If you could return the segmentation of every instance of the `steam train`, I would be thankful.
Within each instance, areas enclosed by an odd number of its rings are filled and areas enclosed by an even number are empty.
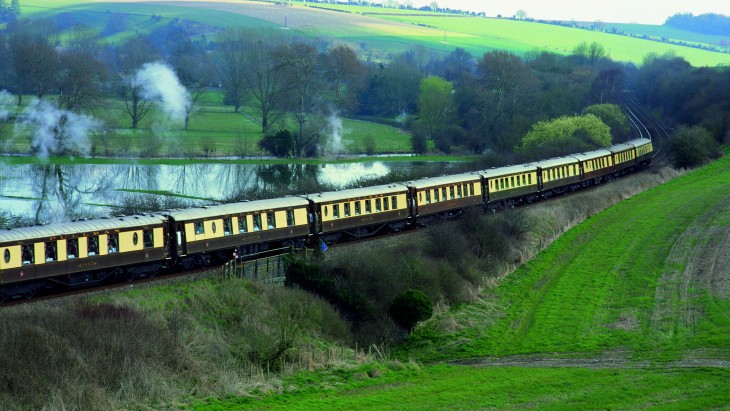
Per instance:
[[[641,138],[603,149],[530,163],[397,183],[296,196],[165,211],[146,215],[133,215],[0,230],[0,301],[10,298],[29,297],[42,289],[57,287],[74,287],[102,282],[114,278],[132,279],[159,274],[159,270],[196,267],[277,248],[328,243],[404,229],[457,215],[467,208],[481,206],[486,209],[509,207],[600,183],[650,164],[653,149],[651,139]]]

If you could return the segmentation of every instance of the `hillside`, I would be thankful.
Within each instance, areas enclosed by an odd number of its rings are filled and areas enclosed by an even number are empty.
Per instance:
[[[488,407],[511,408],[534,407],[552,409],[578,408],[639,409],[655,406],[669,410],[723,408],[730,400],[726,383],[730,373],[730,295],[728,285],[730,278],[730,157],[726,158],[622,202],[570,230],[543,252],[492,289],[488,289],[479,303],[460,306],[433,318],[412,335],[401,360],[446,361],[461,365],[429,365],[417,367],[404,363],[385,368],[369,368],[336,373],[302,373],[287,380],[293,389],[288,394],[203,403],[195,409],[236,409],[242,406],[265,409],[335,409],[367,407],[378,409],[414,409],[433,408],[470,409]],[[542,207],[538,214],[550,217],[552,204]],[[575,201],[575,196],[558,201]]]
[[[79,21],[101,32],[114,14],[127,16],[127,30],[106,40],[117,41],[119,37],[137,31],[146,33],[174,19],[184,19],[202,23],[201,34],[213,34],[222,28],[240,25],[291,28],[302,34],[346,41],[358,47],[362,55],[375,59],[384,58],[386,53],[402,52],[416,44],[438,52],[448,52],[460,46],[477,56],[494,49],[504,49],[520,54],[535,50],[544,50],[567,55],[581,41],[601,43],[609,52],[611,59],[639,64],[646,54],[652,52],[659,54],[674,52],[696,66],[716,66],[730,61],[730,55],[639,38],[574,28],[514,20],[421,13],[417,15],[367,13],[360,8],[347,6],[327,11],[324,6],[310,7],[296,3],[286,5],[252,1],[196,1],[182,0],[161,2],[149,0],[131,1],[119,0],[103,2],[88,0],[66,0],[55,2],[52,7],[42,0],[28,0],[23,2],[23,15],[52,16],[61,13],[64,21]],[[676,35],[658,32],[657,36],[675,39]],[[698,42],[715,40],[687,39],[683,37],[681,41]],[[641,32],[641,28],[633,27],[630,33]],[[646,30],[652,31],[654,26],[647,26]]]

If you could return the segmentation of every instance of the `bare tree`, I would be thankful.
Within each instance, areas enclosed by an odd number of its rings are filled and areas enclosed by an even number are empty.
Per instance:
[[[288,95],[287,101],[289,108],[295,116],[298,126],[298,130],[294,137],[294,152],[295,156],[301,156],[305,153],[305,149],[318,139],[318,133],[305,133],[305,124],[319,101],[321,94],[321,71],[318,54],[313,46],[303,43],[295,43],[288,47],[280,47],[276,53],[277,57],[284,63]]]
[[[134,77],[144,64],[155,60],[156,52],[147,38],[139,36],[130,40],[121,47],[119,51],[120,76],[121,84],[121,93],[124,99],[126,109],[132,121],[132,128],[136,129],[142,119],[146,116],[153,106],[153,102],[145,100],[142,96],[141,86],[134,81]]]
[[[90,109],[101,93],[101,86],[107,77],[106,68],[100,60],[98,48],[91,36],[82,31],[72,32],[69,42],[69,46],[60,52],[59,85],[59,106],[71,111],[76,111],[84,109]]]
[[[31,93],[40,98],[46,94],[55,87],[56,77],[58,70],[58,55],[49,42],[51,28],[48,22],[27,22],[19,22],[15,32],[11,34],[9,41],[9,47],[13,63],[13,68],[17,76],[18,90],[18,102],[20,106],[23,93]]]
[[[224,104],[229,104],[234,106],[234,112],[238,112],[240,108],[246,101],[249,90],[246,80],[246,73],[248,69],[246,48],[249,44],[247,42],[249,32],[242,30],[228,30],[224,35],[217,52],[216,57],[216,68],[221,79],[224,92]]]
[[[188,104],[185,108],[184,129],[187,130],[189,125],[190,116],[197,112],[198,103],[201,97],[207,88],[214,80],[214,71],[207,53],[201,48],[196,46],[189,40],[180,44],[172,58],[172,64],[176,71],[181,82],[186,88],[189,94]]]
[[[247,38],[246,53],[246,60],[249,66],[245,74],[246,84],[251,94],[251,104],[257,111],[261,119],[262,132],[268,132],[270,126],[280,119],[284,114],[281,108],[288,85],[285,70],[285,63],[276,57],[276,50],[284,46],[281,37],[273,33],[260,31],[252,34]]]
[[[325,78],[329,81],[334,93],[334,105],[339,108],[341,104],[343,88],[347,85],[351,85],[363,79],[366,72],[364,64],[359,61],[354,50],[346,45],[338,45],[327,52],[323,57],[324,62]]]

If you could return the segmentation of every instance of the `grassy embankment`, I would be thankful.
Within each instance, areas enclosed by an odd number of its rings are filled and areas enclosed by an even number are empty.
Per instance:
[[[730,158],[726,158],[616,205],[568,231],[534,259],[492,287],[485,289],[479,302],[459,306],[441,313],[417,329],[398,356],[427,362],[453,360],[475,364],[471,366],[428,365],[406,371],[386,370],[370,379],[347,374],[332,382],[330,373],[303,374],[289,380],[293,386],[306,388],[278,396],[207,403],[197,409],[235,409],[243,405],[265,409],[337,409],[368,406],[378,409],[414,409],[447,407],[457,409],[538,407],[552,409],[577,408],[627,408],[702,409],[727,406],[730,396],[727,384],[730,347],[730,297],[728,293],[730,233]],[[542,219],[535,232],[556,228],[560,221],[571,221],[571,207],[551,202],[533,213]],[[610,185],[587,196],[615,191]],[[481,363],[497,365],[482,368]]]

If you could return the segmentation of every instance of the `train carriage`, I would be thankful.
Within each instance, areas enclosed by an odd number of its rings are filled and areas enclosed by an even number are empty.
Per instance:
[[[634,146],[636,151],[636,163],[645,166],[650,163],[653,152],[653,146],[651,140],[646,138],[642,138],[638,139],[632,140],[627,143]]]
[[[606,176],[611,174],[614,166],[612,153],[606,149],[593,150],[593,151],[572,155],[580,161],[580,166],[581,178],[585,186],[590,185],[597,184],[603,181]]]
[[[581,177],[578,158],[572,156],[562,157],[539,161],[531,164],[538,168],[539,188],[542,195],[547,197],[564,192],[570,187],[580,185]]]
[[[229,251],[236,249],[245,254],[261,251],[276,247],[303,242],[309,234],[308,201],[297,197],[284,197],[286,198],[261,200],[170,211],[169,216],[170,231],[174,253],[186,266],[207,264],[212,259],[231,258]]]
[[[314,230],[318,236],[325,241],[332,241],[344,234],[353,237],[358,237],[370,235],[383,229],[397,230],[403,228],[407,225],[409,217],[407,188],[400,184],[390,184],[328,192],[307,195],[306,198],[310,201],[315,220],[314,225]]]
[[[103,281],[113,275],[124,275],[131,279],[146,274],[156,274],[169,257],[165,215],[137,215],[18,228],[0,231],[0,283],[7,294],[32,294],[36,288],[57,285],[73,286]],[[27,287],[15,287],[7,285],[23,283],[31,280]]]
[[[484,185],[486,189],[486,201],[490,207],[514,205],[538,191],[538,182],[537,167],[528,163],[527,165],[519,165],[502,167],[481,171],[480,173],[484,180]]]
[[[429,222],[427,216],[437,216],[448,217],[458,214],[463,208],[483,204],[483,198],[481,176],[477,173],[464,173],[455,175],[427,178],[403,183],[409,190],[412,201],[411,212],[414,218],[420,218],[422,222]]]
[[[626,143],[622,144],[614,145],[607,149],[612,153],[612,157],[614,164],[614,174],[621,174],[622,170],[628,169],[636,164],[636,150],[633,144]]]

